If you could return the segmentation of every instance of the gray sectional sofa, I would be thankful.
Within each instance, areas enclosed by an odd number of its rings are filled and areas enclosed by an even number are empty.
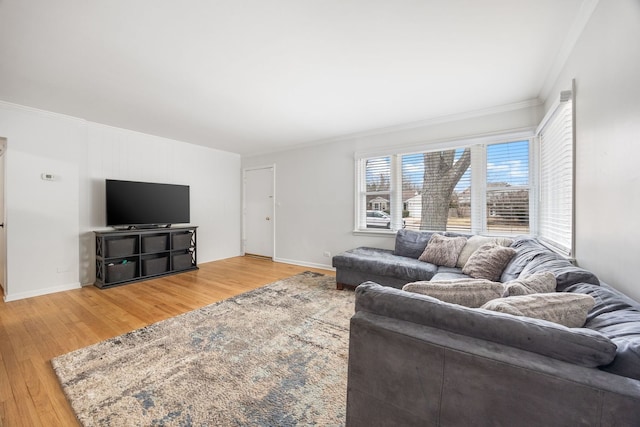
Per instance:
[[[397,232],[394,250],[365,247],[355,248],[333,257],[332,264],[336,271],[337,288],[354,287],[366,281],[372,281],[385,286],[402,288],[406,283],[423,280],[443,280],[468,278],[459,267],[443,267],[418,260],[434,233],[403,229]],[[553,270],[558,281],[558,290],[562,291],[570,284],[582,282],[596,284],[600,283],[595,274],[575,266],[561,256],[548,249],[535,239],[523,236],[514,241],[512,246],[518,253],[503,271],[500,281],[506,282],[520,276],[540,271]],[[455,237],[463,234],[446,232],[442,235]]]
[[[515,254],[503,271],[500,280],[505,282],[537,272],[550,271],[556,276],[557,292],[591,295],[595,302],[582,328],[571,328],[547,321],[447,303],[432,297],[399,289],[409,281],[466,278],[459,267],[441,267],[417,260],[430,238],[430,233],[402,230],[397,234],[395,251],[359,247],[333,258],[338,284],[356,287],[356,312],[351,321],[349,352],[347,426],[413,426],[640,426],[640,304],[599,281],[593,273],[575,266],[534,239],[526,237],[516,238],[512,244]]]

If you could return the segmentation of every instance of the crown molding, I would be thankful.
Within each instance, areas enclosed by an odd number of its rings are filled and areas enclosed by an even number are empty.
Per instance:
[[[246,158],[257,156],[305,148],[344,141],[352,139],[358,139],[389,134],[412,130],[447,123],[514,111],[543,105],[543,101],[539,99],[531,99],[525,101],[454,114],[438,116],[412,122],[347,134],[329,138],[294,144],[280,149],[258,153],[253,153]]]
[[[27,106],[6,101],[0,99],[0,107],[4,107],[36,114],[47,117],[72,121],[76,122],[80,124],[85,124],[89,122],[85,119],[41,109]]]

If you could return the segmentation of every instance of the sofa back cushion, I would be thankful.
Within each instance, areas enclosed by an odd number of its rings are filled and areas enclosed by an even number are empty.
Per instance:
[[[534,238],[526,237],[518,237],[511,246],[516,251],[515,255],[507,265],[503,271],[500,280],[502,282],[506,282],[535,273],[547,271],[551,271],[555,275],[557,284],[556,291],[563,291],[570,286],[579,283],[590,283],[595,285],[599,285],[599,280],[596,275],[591,272],[573,265],[570,261],[547,248]]]
[[[605,285],[601,286],[590,284],[577,284],[568,288],[566,292],[586,294],[592,296],[595,301],[595,306],[588,314],[585,327],[592,329],[608,337],[617,345],[616,357],[612,363],[600,369],[620,375],[640,380],[640,304],[621,293]]]
[[[610,339],[593,330],[581,328],[570,328],[542,320],[514,316],[502,313],[470,308],[444,302],[428,296],[382,286],[372,282],[365,282],[356,288],[355,312],[362,311],[436,328],[459,334],[502,344],[587,367],[593,367],[609,364],[616,355],[616,346]]]
[[[394,254],[397,255],[415,259],[418,259],[425,249],[431,237],[435,233],[431,232],[424,232],[405,229],[397,230],[395,245]]]

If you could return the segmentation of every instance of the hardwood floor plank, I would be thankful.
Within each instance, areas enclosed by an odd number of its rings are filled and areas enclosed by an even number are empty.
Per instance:
[[[313,271],[330,275],[336,274],[330,271],[273,262],[269,260],[249,257],[237,257],[200,265],[198,270],[114,288],[102,290],[92,286],[8,303],[0,302],[0,426],[79,426],[49,361],[54,357],[233,296],[304,271]]]

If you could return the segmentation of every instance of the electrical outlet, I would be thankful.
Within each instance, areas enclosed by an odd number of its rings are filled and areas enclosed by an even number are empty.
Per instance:
[[[323,254],[324,257],[331,257],[331,253],[328,251],[324,251]]]

